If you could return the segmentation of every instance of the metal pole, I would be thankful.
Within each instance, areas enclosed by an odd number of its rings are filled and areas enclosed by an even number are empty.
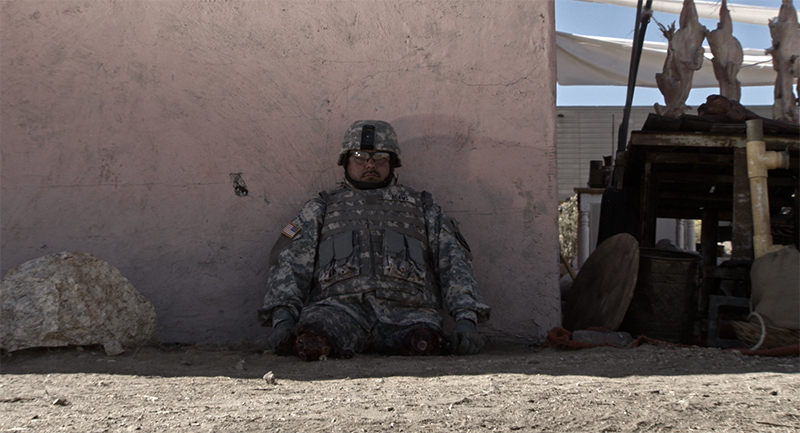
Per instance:
[[[652,0],[648,0],[644,8],[642,6],[643,0],[638,0],[636,20],[629,72],[627,91],[626,103],[622,122],[619,127],[617,151],[620,152],[625,150],[627,146],[627,139],[629,119],[640,59],[647,25],[650,20],[650,12],[652,4]]]

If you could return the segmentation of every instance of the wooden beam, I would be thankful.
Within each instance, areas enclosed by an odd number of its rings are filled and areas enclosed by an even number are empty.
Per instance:
[[[690,164],[694,165],[696,164],[715,165],[732,166],[733,162],[733,155],[729,154],[711,153],[664,152],[657,151],[652,151],[647,153],[647,160],[654,163]]]
[[[746,135],[740,134],[735,135],[688,132],[661,132],[631,131],[630,146],[670,146],[694,148],[746,148]],[[788,147],[800,150],[800,141],[797,137],[787,136],[764,136],[766,147],[770,150],[783,150]]]
[[[702,173],[690,172],[667,172],[655,171],[652,176],[658,181],[667,181],[677,183],[686,183],[697,184],[702,183],[712,185],[722,183],[733,183],[733,175],[726,175]]]
[[[683,201],[687,203],[713,203],[715,202],[730,205],[732,198],[726,194],[699,193],[679,192],[672,192],[664,191],[659,194],[659,198],[665,200],[673,199],[677,202]],[[702,205],[698,207],[702,207]]]

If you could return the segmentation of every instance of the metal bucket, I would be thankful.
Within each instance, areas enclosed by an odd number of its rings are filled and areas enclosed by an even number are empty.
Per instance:
[[[622,323],[619,329],[635,336],[644,335],[654,339],[681,344],[691,344],[697,307],[697,293],[701,278],[701,257],[695,254],[649,248],[640,248],[640,261],[637,282],[632,299]]]

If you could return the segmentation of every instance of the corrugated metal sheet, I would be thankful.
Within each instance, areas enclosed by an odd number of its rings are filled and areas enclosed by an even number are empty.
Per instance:
[[[590,161],[595,160],[602,161],[604,156],[614,155],[616,151],[618,129],[623,117],[624,107],[600,106],[596,107],[586,106],[557,106],[557,140],[558,198],[562,201],[574,195],[574,188],[586,188],[589,177]],[[629,123],[629,132],[641,129],[649,113],[653,112],[653,107],[641,106],[631,108],[631,117]],[[767,106],[747,107],[762,117],[772,118],[772,106]],[[693,110],[686,114],[697,114]]]

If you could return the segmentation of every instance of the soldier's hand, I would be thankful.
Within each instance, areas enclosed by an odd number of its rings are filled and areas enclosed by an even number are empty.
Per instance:
[[[267,344],[269,349],[275,351],[278,347],[278,346],[289,334],[291,330],[296,324],[295,320],[291,319],[287,319],[280,322],[276,324],[273,328],[272,332],[267,340]]]
[[[479,353],[485,344],[485,340],[478,332],[474,323],[469,320],[458,320],[455,325],[451,338],[451,345],[454,351],[458,355],[475,354]]]

